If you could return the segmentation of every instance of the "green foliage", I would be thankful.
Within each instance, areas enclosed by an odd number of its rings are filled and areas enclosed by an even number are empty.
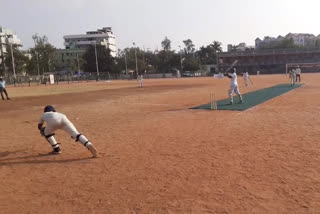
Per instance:
[[[16,75],[22,75],[28,72],[27,71],[27,70],[30,59],[27,57],[26,52],[20,51],[19,49],[20,45],[12,45],[12,50],[14,59],[14,63]],[[8,53],[4,63],[5,63],[6,67],[8,67],[12,76],[13,76],[13,68],[12,57],[11,48],[8,48]]]
[[[188,40],[184,40],[183,42],[185,45],[185,51],[186,55],[192,54],[195,50],[194,45],[191,39],[186,39]]]
[[[170,72],[171,72],[171,70],[175,68],[179,68],[180,66],[180,56],[174,52],[172,51],[163,51],[165,50],[161,51],[157,54],[158,62],[158,70],[163,73]]]
[[[100,45],[96,45],[97,54],[98,64],[99,73],[104,72],[113,72],[112,68],[114,63],[114,61],[111,55],[110,54],[110,50],[105,48],[105,47]],[[83,56],[84,64],[84,71],[87,72],[96,72],[96,59],[95,46],[91,45],[93,46],[89,47]]]
[[[199,70],[200,67],[199,62],[196,58],[189,58],[185,60],[184,59],[183,66],[183,70],[188,71],[194,71]]]
[[[197,54],[199,58],[201,64],[216,64],[217,52],[221,52],[222,50],[221,43],[216,41],[213,42],[213,43],[206,46],[207,47],[202,46],[198,52],[197,50]]]
[[[164,51],[170,51],[171,49],[171,42],[166,36],[165,38],[161,43],[161,45]]]
[[[56,48],[53,46],[48,42],[48,38],[46,36],[42,36],[42,37],[37,34],[36,34],[32,36],[32,37],[35,43],[35,47],[30,49],[29,51],[32,56],[33,61],[31,66],[33,70],[29,72],[32,73],[37,73],[37,69],[36,71],[35,68],[34,64],[39,65],[39,70],[40,74],[42,74],[46,72],[51,72],[55,70],[54,58],[56,53]]]
[[[164,73],[171,72],[176,69],[181,69],[181,64],[180,59],[182,62],[182,70],[187,71],[194,71],[199,70],[201,64],[212,64],[216,63],[216,56],[217,52],[222,52],[221,42],[215,41],[213,43],[201,48],[198,52],[195,52],[195,47],[191,40],[189,39],[183,41],[185,45],[184,53],[176,53],[175,51],[171,51],[171,41],[166,37],[161,43],[163,50],[157,52],[145,51],[138,48],[127,48],[123,50],[119,50],[118,58],[116,58],[117,66],[122,72],[126,70],[126,63],[128,70],[135,70],[136,66],[135,55],[135,51],[137,51],[137,57],[139,74],[144,71],[151,73]]]

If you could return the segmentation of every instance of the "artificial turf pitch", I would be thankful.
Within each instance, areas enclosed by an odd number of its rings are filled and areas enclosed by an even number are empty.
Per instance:
[[[217,110],[228,110],[243,111],[253,107],[262,103],[269,100],[302,86],[302,84],[295,84],[295,86],[291,86],[290,84],[279,84],[281,85],[276,85],[271,87],[262,89],[244,94],[242,95],[243,99],[242,103],[239,102],[238,96],[234,96],[234,100],[233,98],[234,103],[230,106],[230,98],[217,101]],[[190,109],[206,109],[210,110],[210,102],[209,104],[200,105],[200,106],[193,107]]]

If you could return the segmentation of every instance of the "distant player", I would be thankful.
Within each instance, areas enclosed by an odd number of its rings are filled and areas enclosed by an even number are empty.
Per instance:
[[[245,84],[245,86],[248,86],[248,82],[250,79],[250,81],[253,86],[253,83],[250,77],[249,78],[249,73],[247,72],[246,71],[243,75],[244,80]]]
[[[143,75],[142,74],[137,76],[137,80],[139,84],[139,87],[143,87]]]
[[[238,95],[240,103],[244,102],[243,101],[242,97],[240,93],[238,85],[237,80],[236,68],[233,68],[233,72],[232,74],[230,73],[226,73],[227,77],[229,77],[231,80],[230,91],[229,89],[230,102],[231,106],[233,103],[233,92],[234,92]]]
[[[292,86],[294,86],[296,81],[296,70],[295,69],[291,69],[289,75],[290,73],[291,85]]]
[[[245,86],[248,86],[249,75],[248,72],[244,72],[243,76],[244,80]]]
[[[8,94],[5,87],[5,80],[4,82],[3,77],[0,77],[0,92],[2,100],[5,100],[3,94],[3,92],[6,96],[7,100],[10,100],[10,97],[9,99]]]
[[[299,78],[299,84],[301,80],[300,78],[301,72],[300,66],[299,66],[295,69],[296,75],[296,81],[297,83]]]
[[[74,126],[64,114],[56,112],[56,111],[53,106],[48,105],[44,109],[44,113],[40,119],[38,124],[38,128],[40,131],[41,135],[45,137],[48,142],[49,142],[53,149],[54,150],[50,153],[53,154],[60,154],[61,150],[57,142],[54,137],[55,133],[54,132],[59,129],[66,131],[77,142],[79,141],[82,144],[92,153],[93,157],[97,157],[97,152],[94,146],[85,136],[78,132],[76,128]],[[46,122],[47,127],[42,127],[44,122]]]

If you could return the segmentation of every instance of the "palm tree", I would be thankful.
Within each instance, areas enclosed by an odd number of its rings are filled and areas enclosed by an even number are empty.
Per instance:
[[[214,49],[216,52],[222,52],[222,46],[221,48],[222,44],[223,43],[216,41],[214,41],[211,45]]]

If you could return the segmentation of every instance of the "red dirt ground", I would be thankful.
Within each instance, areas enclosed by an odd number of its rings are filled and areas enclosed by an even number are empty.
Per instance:
[[[121,81],[63,84],[51,86],[7,87],[11,101],[0,101],[0,213],[178,213],[217,213],[221,214],[246,213],[320,213],[320,127],[320,74],[303,74],[302,78],[304,86],[243,112],[229,111],[190,110],[188,108],[208,103],[210,91],[215,91],[218,99],[226,98],[229,85],[229,79],[197,78],[165,79],[144,80],[145,88],[137,88],[137,81]],[[59,112],[65,113],[78,129],[93,142],[99,151],[99,158],[91,158],[89,151],[79,144],[74,142],[66,133],[58,130],[56,137],[63,151],[61,155],[51,156],[43,155],[52,150],[50,146],[37,130],[37,122],[42,114],[43,106],[53,104]],[[252,77],[255,85],[245,88],[241,79],[240,89],[242,93],[283,83],[289,83],[289,79],[283,75],[261,76]]]

